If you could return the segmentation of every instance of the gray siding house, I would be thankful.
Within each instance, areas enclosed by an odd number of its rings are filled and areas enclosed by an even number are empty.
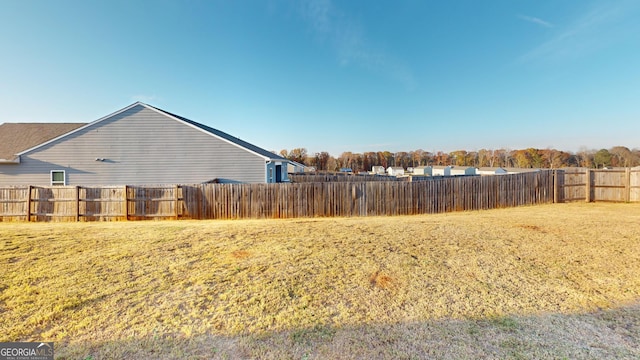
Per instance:
[[[89,124],[0,124],[0,185],[131,185],[154,184],[185,184],[210,182],[233,183],[270,183],[287,181],[287,159],[218,130],[141,102],[137,102]]]

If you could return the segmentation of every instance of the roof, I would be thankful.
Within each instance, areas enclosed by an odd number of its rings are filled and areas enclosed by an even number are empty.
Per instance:
[[[477,170],[480,171],[487,172],[491,172],[502,171],[506,172],[508,171],[504,168],[500,167],[478,167]]]
[[[296,162],[292,160],[288,160],[288,163],[293,166],[300,167],[308,167],[307,165],[299,163],[300,162]]]
[[[15,159],[18,153],[48,141],[86,125],[85,123],[5,123],[0,125],[0,159],[11,161]]]

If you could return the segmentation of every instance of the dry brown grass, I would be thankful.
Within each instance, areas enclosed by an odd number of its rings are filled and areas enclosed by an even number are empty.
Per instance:
[[[63,358],[359,358],[626,358],[640,357],[636,345],[640,339],[640,204],[565,204],[487,211],[418,216],[326,219],[99,223],[0,223],[0,341],[56,341],[56,354]]]

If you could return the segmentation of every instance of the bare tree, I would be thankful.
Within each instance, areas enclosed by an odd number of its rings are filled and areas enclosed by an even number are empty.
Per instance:
[[[290,151],[285,157],[293,161],[300,163],[304,163],[304,162],[307,157],[307,149],[305,148],[295,148]]]
[[[592,150],[590,150],[585,147],[581,147],[579,151],[576,155],[578,156],[579,162],[579,166],[582,167],[592,168],[594,163],[593,161],[594,153],[596,153]]]
[[[315,154],[315,162],[317,170],[329,170],[328,168],[329,164],[329,160],[332,159],[332,158],[328,152],[321,152]]]
[[[612,166],[626,167],[630,167],[633,162],[633,153],[627,147],[621,146],[615,146],[609,150],[611,157]]]

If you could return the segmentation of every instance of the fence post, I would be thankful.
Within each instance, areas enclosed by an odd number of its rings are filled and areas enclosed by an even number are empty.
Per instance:
[[[628,203],[629,201],[630,203],[631,187],[631,170],[628,166],[626,169],[625,167],[625,188],[624,201]]]
[[[205,215],[206,213],[205,207],[206,205],[206,188],[205,184],[201,184],[199,185],[200,189],[200,207],[198,219],[206,219]]]
[[[123,202],[123,208],[124,220],[128,220],[128,189],[127,185],[124,186],[123,197],[124,197]]]
[[[560,191],[561,187],[562,180],[564,177],[564,171],[562,170],[554,170],[553,177],[553,202],[555,203],[559,203],[563,202]]]
[[[175,220],[178,220],[179,216],[179,211],[178,207],[179,203],[179,195],[178,193],[179,189],[179,185],[176,184],[174,188],[174,193],[175,212]]]
[[[32,186],[30,185],[28,186],[27,203],[27,209],[26,218],[27,222],[30,222],[31,220],[31,200]]]
[[[76,210],[76,217],[75,221],[78,222],[80,217],[80,188],[79,186],[75,186],[75,190]]]
[[[585,190],[585,200],[587,203],[591,202],[591,173],[590,169],[586,169],[585,176],[585,181],[586,185]]]
[[[553,173],[553,203],[558,203],[559,189],[559,181],[558,177],[559,175],[558,170],[554,170]]]

